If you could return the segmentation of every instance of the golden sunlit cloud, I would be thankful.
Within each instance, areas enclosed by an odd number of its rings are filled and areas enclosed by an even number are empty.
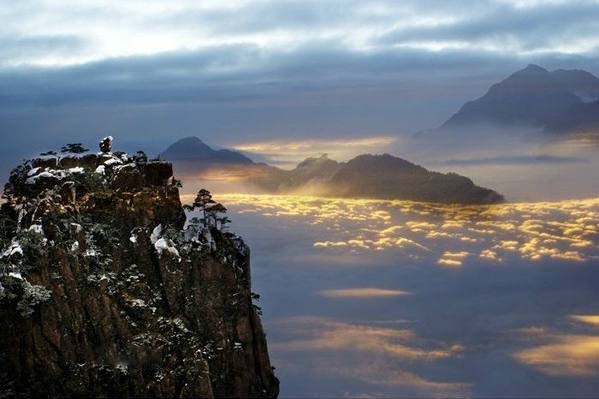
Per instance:
[[[384,362],[378,361],[373,363],[364,364],[360,362],[352,362],[350,366],[347,364],[329,362],[326,369],[330,370],[333,369],[339,375],[344,377],[362,381],[379,386],[404,387],[409,387],[420,393],[419,396],[435,398],[460,397],[471,397],[470,391],[471,389],[470,384],[460,383],[436,382],[423,378],[412,372],[400,370],[391,362]],[[359,394],[358,397],[368,397]],[[322,371],[326,373],[324,366]]]
[[[375,288],[355,288],[351,289],[339,289],[323,290],[318,293],[322,296],[332,298],[365,298],[386,297],[403,296],[408,295],[412,295],[412,293],[406,291]]]
[[[577,334],[563,334],[549,331],[538,327],[536,331],[537,338],[549,340],[550,342],[515,353],[514,358],[546,375],[557,376],[591,377],[599,374],[599,335]],[[599,327],[599,315],[572,315],[568,318],[575,322],[590,325],[594,327]]]
[[[461,345],[442,343],[420,338],[411,330],[399,329],[341,322],[326,318],[316,317],[293,317],[275,323],[292,337],[302,336],[306,338],[269,342],[269,346],[274,348],[277,352],[298,352],[311,351],[318,359],[317,363],[312,358],[310,368],[317,367],[318,374],[351,377],[376,385],[410,388],[427,397],[434,396],[468,396],[470,388],[468,384],[439,382],[428,380],[412,372],[400,369],[402,362],[418,363],[422,365],[430,365],[439,360],[461,356],[464,349]]]
[[[461,266],[464,259],[470,254],[465,251],[458,252],[454,252],[446,251],[438,261],[439,265],[452,266]]]
[[[289,319],[291,324],[297,324],[296,328],[306,336],[313,336],[306,339],[287,341],[282,349],[286,351],[295,351],[335,349],[354,351],[377,352],[383,353],[407,360],[430,360],[450,357],[462,351],[460,346],[444,346],[430,350],[410,345],[418,343],[418,339],[411,330],[385,328],[339,322],[330,319],[314,317],[300,318]]]
[[[495,261],[501,261],[501,258],[498,257],[497,252],[496,252],[492,250],[486,249],[482,251],[481,252],[479,256],[482,258]]]
[[[538,370],[544,374],[552,376],[596,376],[599,372],[599,336],[569,335],[563,335],[555,338],[555,342],[548,344],[539,346],[516,353],[514,357],[518,360]]]
[[[552,260],[567,262],[586,262],[599,258],[599,199],[576,200],[556,202],[518,203],[487,206],[469,206],[447,205],[396,200],[349,199],[327,198],[312,196],[237,194],[224,194],[217,197],[235,212],[256,214],[266,217],[284,218],[290,222],[304,224],[320,230],[315,236],[313,246],[324,251],[339,253],[349,250],[353,252],[362,252],[396,250],[410,257],[427,258],[441,266],[459,266],[473,259],[484,259],[486,263],[502,263],[517,259],[532,261]]]
[[[599,315],[571,315],[570,318],[575,321],[584,323],[589,324],[596,327],[599,327]]]
[[[397,138],[389,136],[374,136],[372,137],[349,139],[336,139],[332,140],[320,139],[295,140],[283,140],[260,142],[252,142],[236,144],[230,146],[236,150],[245,152],[249,154],[258,154],[265,158],[268,162],[284,167],[287,165],[291,167],[309,157],[316,157],[326,153],[333,159],[340,161],[344,161],[360,154],[372,152],[377,153],[388,152],[390,145],[396,142]]]

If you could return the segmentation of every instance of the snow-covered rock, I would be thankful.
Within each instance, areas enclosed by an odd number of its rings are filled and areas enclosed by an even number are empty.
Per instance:
[[[32,168],[27,174],[28,177],[30,177],[35,175],[42,169],[39,167],[34,167],[36,168]]]
[[[33,176],[32,176],[27,179],[25,183],[30,185],[35,184],[36,184],[39,179],[43,178],[60,180],[62,178],[61,175],[52,173],[53,172],[45,171]]]
[[[80,174],[85,172],[84,168],[82,167],[73,167],[75,168],[71,168],[67,169],[67,172],[73,174]]]
[[[111,136],[107,136],[102,139],[99,144],[101,152],[104,153],[109,153],[112,151],[113,137]]]
[[[24,280],[20,272],[9,272],[8,275],[10,277],[19,280]]]
[[[28,230],[35,233],[43,235],[43,229],[41,225],[39,224],[32,224],[29,228]]]
[[[17,241],[13,241],[8,249],[7,249],[0,255],[0,259],[3,258],[9,258],[17,254],[23,256],[23,250],[19,242]]]
[[[157,242],[160,237],[162,233],[162,226],[160,223],[159,225],[155,227],[151,234],[150,239],[152,244],[154,244]]]
[[[156,241],[154,245],[157,252],[159,256],[161,256],[165,250],[173,255],[179,259],[179,261],[181,260],[179,252],[174,245],[174,243],[170,240],[163,238],[161,238]]]

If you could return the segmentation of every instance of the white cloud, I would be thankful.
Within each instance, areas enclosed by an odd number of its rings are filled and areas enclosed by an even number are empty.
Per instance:
[[[511,0],[443,2],[438,0],[417,1],[314,1],[279,0],[233,1],[195,1],[142,0],[124,1],[25,0],[20,2],[6,2],[0,6],[0,38],[19,38],[25,40],[31,36],[56,37],[75,37],[88,45],[75,48],[51,49],[45,53],[35,51],[3,56],[0,61],[1,66],[28,65],[71,65],[117,57],[124,57],[200,49],[212,46],[239,44],[254,45],[267,50],[276,51],[323,42],[335,43],[352,52],[383,48],[392,51],[395,46],[432,51],[455,49],[482,51],[509,52],[521,55],[541,52],[590,53],[597,45],[599,4],[595,1],[580,1],[573,4],[562,1]],[[387,41],[380,42],[380,36],[387,36]]]

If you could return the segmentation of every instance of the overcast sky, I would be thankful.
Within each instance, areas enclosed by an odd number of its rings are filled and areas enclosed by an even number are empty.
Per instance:
[[[596,74],[599,70],[599,1],[505,0],[423,0],[377,1],[274,0],[254,1],[132,0],[24,0],[0,2],[0,133],[5,140],[3,151],[15,156],[28,155],[23,144],[33,151],[72,140],[95,142],[98,136],[111,133],[125,146],[142,146],[156,152],[175,138],[196,134],[212,145],[233,146],[257,141],[392,136],[438,126],[465,101],[483,94],[489,85],[532,62],[550,68],[584,68]]]

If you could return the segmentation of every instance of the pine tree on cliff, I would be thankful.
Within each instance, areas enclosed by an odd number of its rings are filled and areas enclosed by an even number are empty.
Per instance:
[[[200,208],[203,217],[200,220],[204,227],[213,227],[223,229],[231,220],[226,216],[227,208],[212,199],[211,193],[205,189],[201,189],[198,193],[192,205],[193,206],[185,206],[186,210],[193,211]],[[223,214],[223,216],[219,215]]]
[[[88,151],[90,150],[86,148],[80,143],[72,143],[66,145],[61,148],[61,152],[66,153],[80,154]]]
[[[137,151],[137,152],[133,157],[134,162],[138,164],[146,164],[148,161],[148,157],[145,152],[140,150],[141,151]]]
[[[223,218],[219,218],[219,214],[223,214],[227,212],[227,209],[222,204],[218,203],[214,203],[214,204],[206,208],[206,212],[208,219],[212,221],[214,227],[218,229],[218,221],[222,219]],[[221,226],[222,228],[222,223]]]
[[[200,189],[193,204],[193,209],[198,208],[202,211],[203,219],[201,220],[205,227],[208,225],[207,216],[207,209],[210,205],[215,203],[210,192],[204,189]]]

